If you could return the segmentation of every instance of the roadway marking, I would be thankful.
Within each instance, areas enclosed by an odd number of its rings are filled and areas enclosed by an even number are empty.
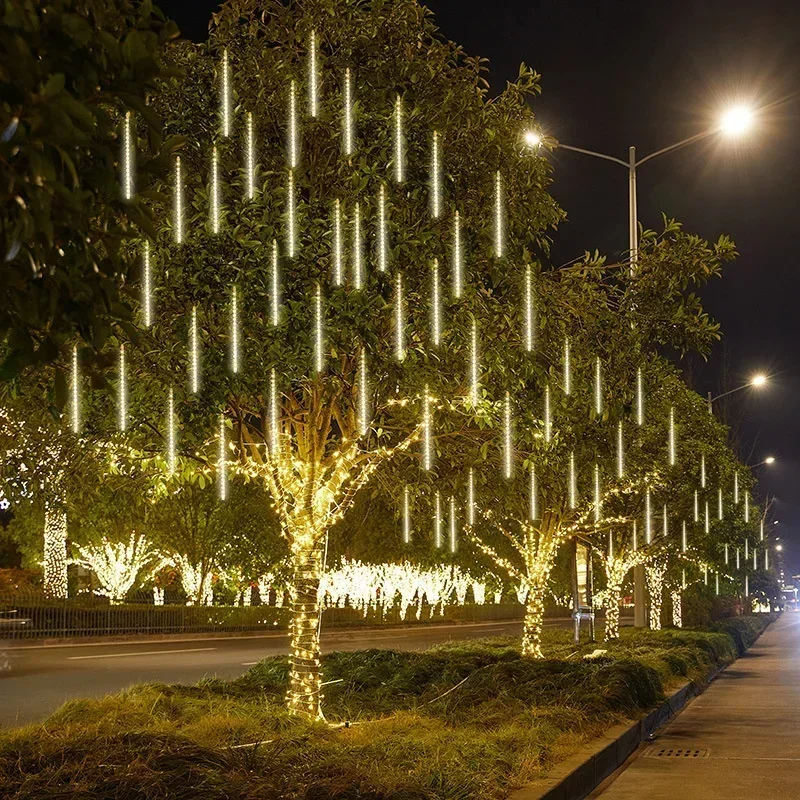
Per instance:
[[[102,654],[68,657],[68,660],[82,660],[127,657],[167,654],[186,653],[203,652],[216,650],[219,648],[192,648],[190,649],[182,649],[124,653]]]

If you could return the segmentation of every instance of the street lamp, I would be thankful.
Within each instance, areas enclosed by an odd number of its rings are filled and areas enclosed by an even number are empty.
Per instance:
[[[763,373],[758,373],[751,378],[747,383],[713,397],[709,390],[707,400],[709,413],[712,413],[712,403],[717,400],[744,389],[751,388],[760,388],[767,384],[768,380],[768,376]]]

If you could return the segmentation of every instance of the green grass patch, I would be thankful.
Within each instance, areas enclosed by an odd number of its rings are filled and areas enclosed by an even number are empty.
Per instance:
[[[332,653],[324,658],[325,711],[331,723],[350,723],[350,727],[304,723],[288,715],[282,707],[289,667],[285,658],[266,659],[235,681],[208,680],[192,686],[148,684],[99,699],[70,701],[41,724],[0,732],[0,796],[9,800],[78,798],[82,800],[289,800],[409,800],[501,798],[618,721],[637,716],[660,701],[678,680],[699,679],[728,662],[767,625],[767,617],[729,620],[714,631],[669,630],[654,632],[628,629],[596,660],[582,658],[596,646],[574,647],[567,631],[547,631],[544,642],[547,660],[522,659],[517,640],[492,639],[454,643],[419,652],[383,650]]]

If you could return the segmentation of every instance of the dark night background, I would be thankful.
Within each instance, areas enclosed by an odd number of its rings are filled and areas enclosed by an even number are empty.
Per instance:
[[[636,145],[639,157],[709,127],[729,101],[747,102],[762,110],[752,133],[736,141],[715,136],[646,165],[639,171],[639,216],[645,227],[659,228],[661,212],[682,221],[686,229],[712,239],[725,232],[735,240],[741,256],[704,295],[708,309],[722,324],[724,338],[707,363],[694,364],[690,375],[697,391],[718,393],[741,385],[757,370],[773,376],[769,386],[759,392],[741,391],[726,410],[740,423],[738,437],[741,458],[754,465],[772,453],[778,459],[774,465],[758,467],[761,495],[775,495],[772,516],[780,520],[779,535],[787,537],[787,564],[794,573],[800,568],[800,416],[796,413],[800,382],[796,361],[800,340],[800,272],[796,242],[800,172],[800,1],[698,0],[583,1],[567,0],[428,0],[443,35],[463,45],[468,52],[489,58],[491,91],[498,92],[524,61],[542,74],[543,95],[533,103],[541,128],[561,141],[626,159],[628,146]],[[614,256],[627,247],[627,175],[623,167],[565,151],[555,151],[553,193],[569,215],[556,237],[553,259],[560,263],[595,248]],[[202,40],[218,0],[162,0],[159,4],[189,39]]]

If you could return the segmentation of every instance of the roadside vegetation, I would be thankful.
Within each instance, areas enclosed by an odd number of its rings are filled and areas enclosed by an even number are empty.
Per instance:
[[[251,800],[301,798],[312,800],[398,800],[500,798],[538,775],[613,724],[644,713],[684,680],[700,680],[732,661],[752,643],[771,618],[765,615],[729,619],[708,630],[622,630],[622,637],[591,658],[596,645],[573,646],[566,630],[544,633],[545,660],[522,658],[518,639],[501,638],[449,644],[414,653],[383,650],[332,653],[323,659],[325,706],[329,724],[309,723],[288,714],[283,703],[288,680],[288,658],[265,659],[236,681],[207,680],[192,686],[146,684],[98,700],[72,700],[40,724],[0,732],[0,795],[8,800],[74,798],[85,800]]]

